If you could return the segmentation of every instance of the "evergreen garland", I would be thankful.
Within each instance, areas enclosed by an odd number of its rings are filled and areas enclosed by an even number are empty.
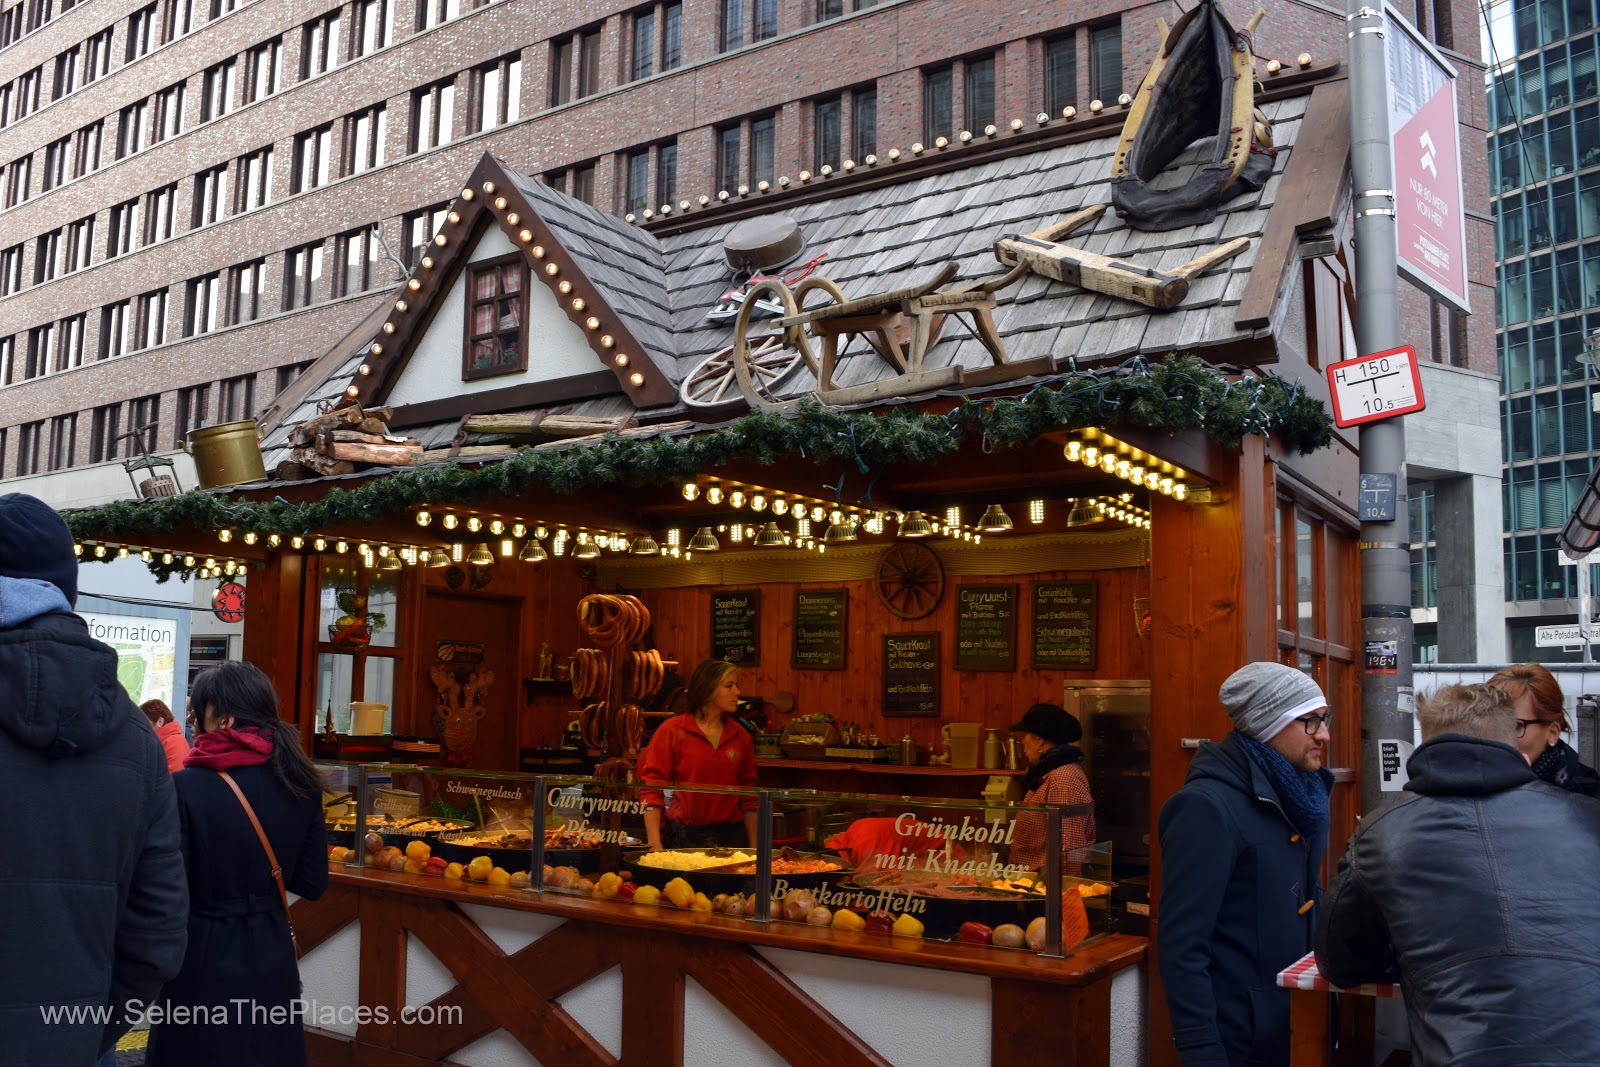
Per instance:
[[[1277,434],[1305,455],[1331,442],[1332,424],[1325,408],[1298,384],[1272,374],[1233,380],[1195,356],[1172,356],[1156,364],[1137,356],[1114,368],[1072,371],[1024,395],[964,400],[942,416],[903,405],[881,413],[835,410],[810,400],[789,413],[756,410],[731,423],[690,433],[633,439],[611,437],[565,448],[520,451],[475,467],[447,464],[393,470],[351,488],[333,487],[321,499],[306,502],[233,500],[226,494],[197,490],[147,501],[123,500],[63,513],[76,539],[124,541],[175,529],[237,529],[287,537],[400,515],[414,506],[461,504],[538,492],[570,494],[592,487],[657,486],[687,479],[743,458],[768,466],[786,459],[851,460],[862,473],[887,463],[931,464],[969,445],[995,451],[1028,443],[1049,431],[1135,426],[1173,434],[1199,428],[1220,445],[1235,449],[1246,434]],[[161,578],[191,569],[176,562],[149,566]]]

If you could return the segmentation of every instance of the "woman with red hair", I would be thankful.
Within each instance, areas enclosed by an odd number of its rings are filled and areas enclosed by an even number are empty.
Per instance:
[[[1561,788],[1591,796],[1600,796],[1600,774],[1581,762],[1576,751],[1562,739],[1562,734],[1570,732],[1571,725],[1565,710],[1563,694],[1559,684],[1548,669],[1538,663],[1521,663],[1504,668],[1491,677],[1487,684],[1500,690],[1512,699],[1515,711],[1518,747],[1538,777]]]

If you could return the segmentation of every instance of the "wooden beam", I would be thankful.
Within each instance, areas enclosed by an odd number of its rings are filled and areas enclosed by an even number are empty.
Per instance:
[[[1312,94],[1257,251],[1249,279],[1235,315],[1235,327],[1243,331],[1271,326],[1286,271],[1293,270],[1297,248],[1297,235],[1301,229],[1329,225],[1333,220],[1345,186],[1350,145],[1348,81],[1341,80],[1318,85]]]
[[[679,956],[694,950],[687,942],[655,936],[633,938],[632,951],[623,964],[622,1062],[634,1067],[683,1067],[685,1026],[684,1019],[686,983]]]
[[[1053,988],[1011,979],[993,978],[991,982],[992,1000],[990,1063],[1053,1064],[1069,1067],[1096,1067],[1110,1062],[1110,980],[1089,986]]]
[[[451,420],[478,413],[509,410],[617,394],[621,392],[613,371],[599,370],[567,377],[556,381],[526,384],[465,394],[436,400],[396,406],[389,424],[391,428],[423,425]]]

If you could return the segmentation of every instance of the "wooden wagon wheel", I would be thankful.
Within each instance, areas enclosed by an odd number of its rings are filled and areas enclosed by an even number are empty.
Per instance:
[[[805,279],[798,290],[792,292],[780,279],[768,278],[757,283],[747,291],[736,320],[731,355],[734,371],[742,392],[752,405],[764,407],[784,406],[773,391],[776,380],[762,382],[753,366],[753,353],[757,344],[768,337],[780,338],[783,345],[797,354],[815,376],[818,372],[818,364],[805,328],[800,325],[785,326],[776,334],[750,334],[750,322],[755,309],[762,295],[769,295],[782,305],[785,317],[796,316],[801,310],[797,292],[802,296],[810,289],[819,287],[812,278]]]
[[[686,406],[703,408],[718,406],[732,399],[728,394],[737,381],[732,354],[734,346],[728,345],[709,356],[692,370],[680,387],[680,399]],[[772,334],[751,339],[749,350],[752,378],[763,391],[769,393],[802,362],[801,353],[785,344],[781,335]]]
[[[930,548],[918,542],[904,542],[892,545],[880,556],[875,571],[874,582],[879,598],[892,614],[903,619],[913,620],[927,616],[938,606],[944,586],[944,572],[938,557]]]

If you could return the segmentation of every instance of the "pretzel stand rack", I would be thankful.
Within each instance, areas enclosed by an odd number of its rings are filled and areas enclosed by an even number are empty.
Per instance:
[[[650,613],[643,603],[631,595],[591,594],[578,603],[579,628],[600,648],[579,648],[573,658],[572,686],[575,697],[591,701],[580,711],[580,737],[585,747],[598,751],[601,757],[594,776],[609,785],[603,788],[608,799],[624,799],[643,740],[644,712],[639,703],[659,691],[667,668],[677,666],[675,661],[663,660],[658,650],[631,651],[650,628]],[[601,858],[602,870],[620,869],[621,811],[606,811]]]

